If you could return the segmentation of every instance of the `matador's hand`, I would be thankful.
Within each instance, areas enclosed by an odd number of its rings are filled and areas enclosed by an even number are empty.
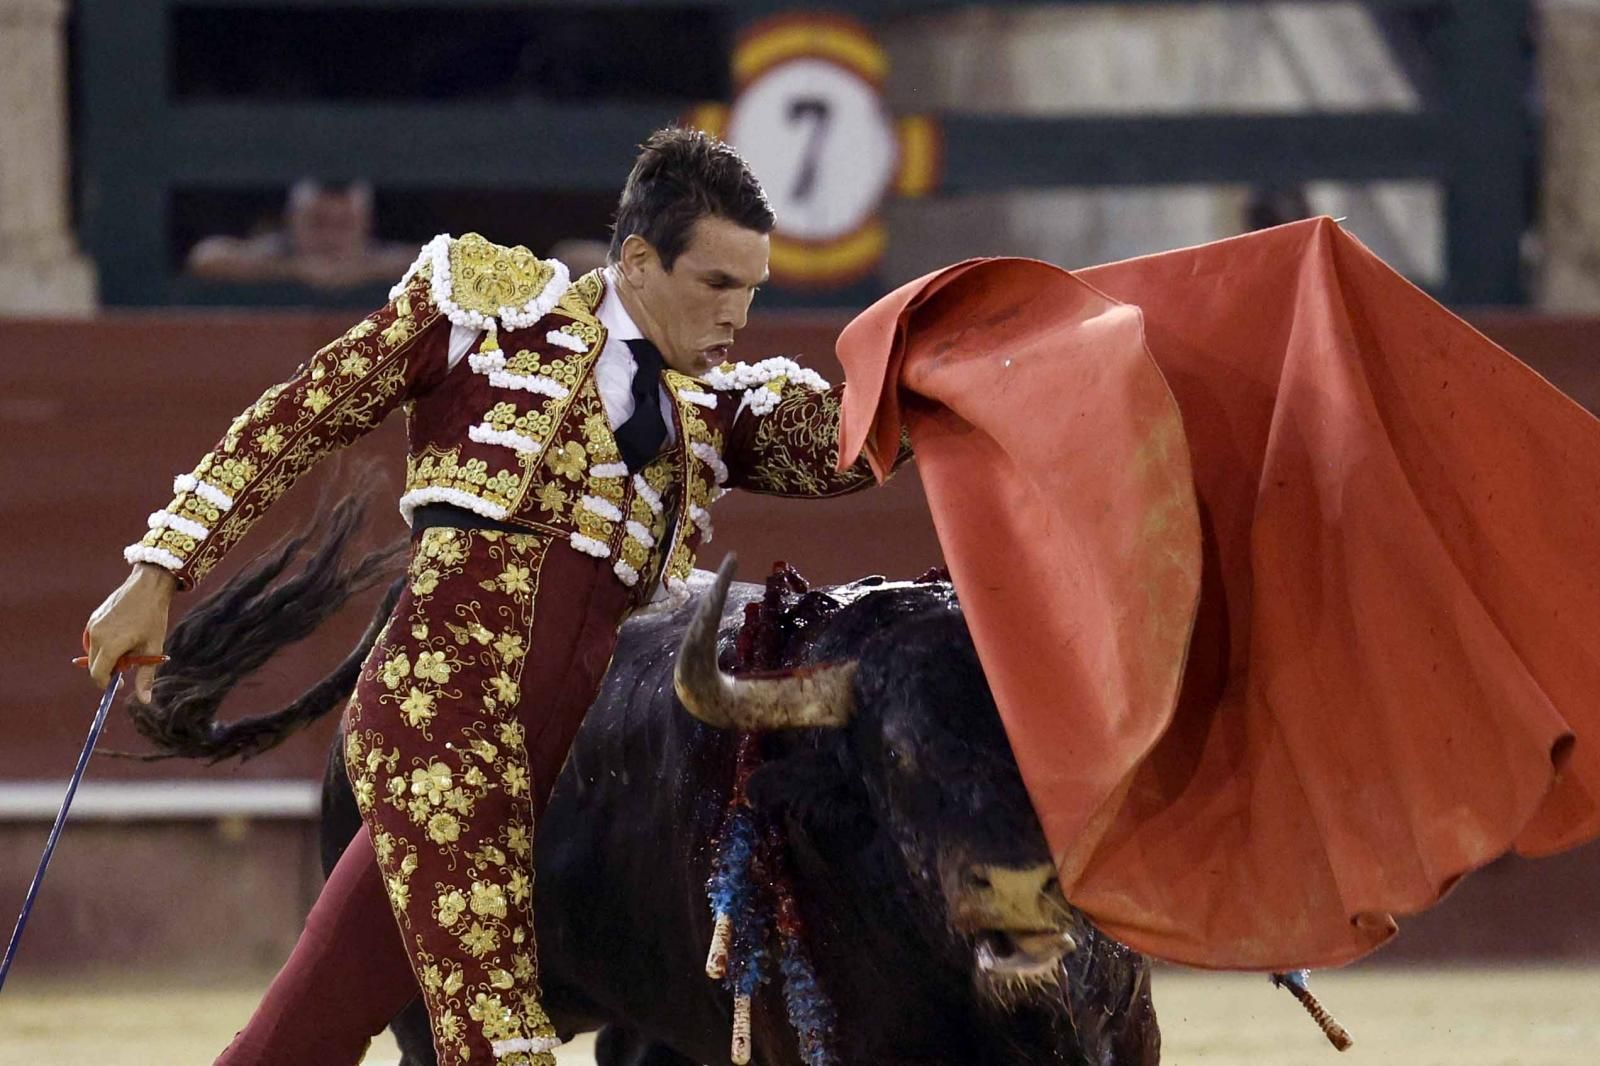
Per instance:
[[[176,587],[176,580],[167,570],[141,562],[135,565],[129,576],[91,615],[85,631],[89,673],[98,688],[107,685],[119,662],[124,656],[160,656],[164,642],[171,599]],[[151,698],[155,666],[145,665],[139,668],[135,680],[135,691],[139,699],[147,701]]]

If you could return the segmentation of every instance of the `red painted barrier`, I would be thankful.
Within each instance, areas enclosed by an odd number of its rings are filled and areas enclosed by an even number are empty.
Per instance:
[[[241,408],[347,325],[350,316],[299,313],[113,314],[82,322],[0,320],[0,679],[0,781],[66,781],[97,696],[72,659],[86,615],[126,573],[120,549],[142,533],[146,514],[166,503],[173,475],[187,470]],[[185,827],[84,825],[73,834],[41,913],[33,967],[140,962],[269,964],[286,949],[317,880],[306,825],[223,823]],[[724,549],[739,550],[745,578],[759,578],[773,559],[786,559],[816,581],[842,580],[873,572],[912,577],[939,559],[914,464],[883,489],[823,503],[767,500],[736,493],[718,505],[716,542],[701,561],[713,567]],[[1444,905],[1409,924],[1380,958],[1600,958],[1600,914],[1590,888],[1600,875],[1600,850],[1588,848],[1536,864],[1510,860],[1467,879]],[[405,533],[393,507],[404,439],[397,419],[298,485],[216,575],[219,579],[297,524],[321,492],[376,485],[370,543]],[[1474,318],[1482,328],[1592,410],[1600,410],[1600,319],[1560,319],[1495,312]],[[331,720],[244,767],[96,760],[89,779],[317,778],[322,769]],[[276,708],[317,678],[355,642],[364,624],[370,598],[266,670],[260,684],[230,700],[231,714]],[[741,339],[739,355],[796,354],[831,379],[839,373],[831,342],[845,317],[810,314],[762,316]],[[0,836],[0,899],[19,899],[46,827],[10,826]],[[196,943],[194,915],[179,916],[169,905],[176,881],[146,876],[153,866],[240,890],[217,894],[218,907],[202,916],[208,935]],[[136,750],[141,742],[117,716],[103,747]],[[123,941],[106,935],[105,906],[136,917]],[[239,898],[255,899],[252,922],[239,923]],[[362,463],[377,464],[375,477],[358,476]]]

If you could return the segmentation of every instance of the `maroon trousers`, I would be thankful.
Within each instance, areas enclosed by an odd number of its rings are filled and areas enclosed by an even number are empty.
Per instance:
[[[603,561],[536,535],[434,527],[415,540],[406,590],[367,661],[345,714],[346,760],[365,827],[348,847],[319,896],[296,947],[251,1020],[217,1061],[219,1066],[354,1066],[371,1041],[420,990],[425,1000],[441,1065],[554,1066],[555,1033],[541,1006],[532,919],[534,825],[611,658],[629,594]]]

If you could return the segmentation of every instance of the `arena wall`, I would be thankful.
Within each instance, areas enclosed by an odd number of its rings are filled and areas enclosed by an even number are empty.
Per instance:
[[[165,503],[172,475],[186,471],[240,408],[349,323],[326,313],[124,313],[82,321],[0,320],[0,528],[6,532],[0,581],[6,664],[0,709],[0,911],[20,903],[97,695],[70,660],[87,613],[127,572],[119,550],[143,531],[145,514]],[[323,770],[330,720],[251,763],[217,767],[99,757],[92,766],[80,813],[64,839],[26,946],[25,964],[39,969],[158,965],[188,972],[260,967],[284,954],[319,883],[314,848],[315,780]],[[716,543],[701,562],[713,566],[724,548],[740,552],[742,577],[757,580],[775,559],[789,561],[817,583],[866,575],[914,576],[940,560],[914,466],[880,490],[825,502],[775,501],[735,494],[719,505]],[[1407,934],[1378,957],[1387,960],[1546,959],[1600,961],[1600,914],[1591,887],[1600,880],[1600,848],[1534,864],[1509,859],[1466,881],[1445,905],[1407,925]],[[321,494],[372,490],[369,544],[404,535],[392,505],[399,482],[403,432],[397,419],[298,485],[217,577],[297,526]],[[1600,411],[1600,318],[1555,318],[1496,312],[1474,316],[1475,323],[1588,408]],[[353,645],[364,624],[370,598],[269,668],[260,682],[230,701],[229,713],[269,710],[295,695]],[[798,353],[827,377],[838,376],[830,345],[844,318],[823,313],[760,317],[740,342],[743,354]],[[142,743],[116,715],[101,748],[136,752]]]

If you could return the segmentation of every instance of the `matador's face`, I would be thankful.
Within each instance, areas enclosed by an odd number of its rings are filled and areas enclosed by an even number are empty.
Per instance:
[[[653,248],[639,236],[630,237],[624,246],[620,269],[638,326],[659,348],[667,365],[696,378],[727,359],[736,332],[746,325],[748,310],[758,286],[768,278],[768,236],[719,217],[707,216],[694,222],[688,244],[668,271]]]

